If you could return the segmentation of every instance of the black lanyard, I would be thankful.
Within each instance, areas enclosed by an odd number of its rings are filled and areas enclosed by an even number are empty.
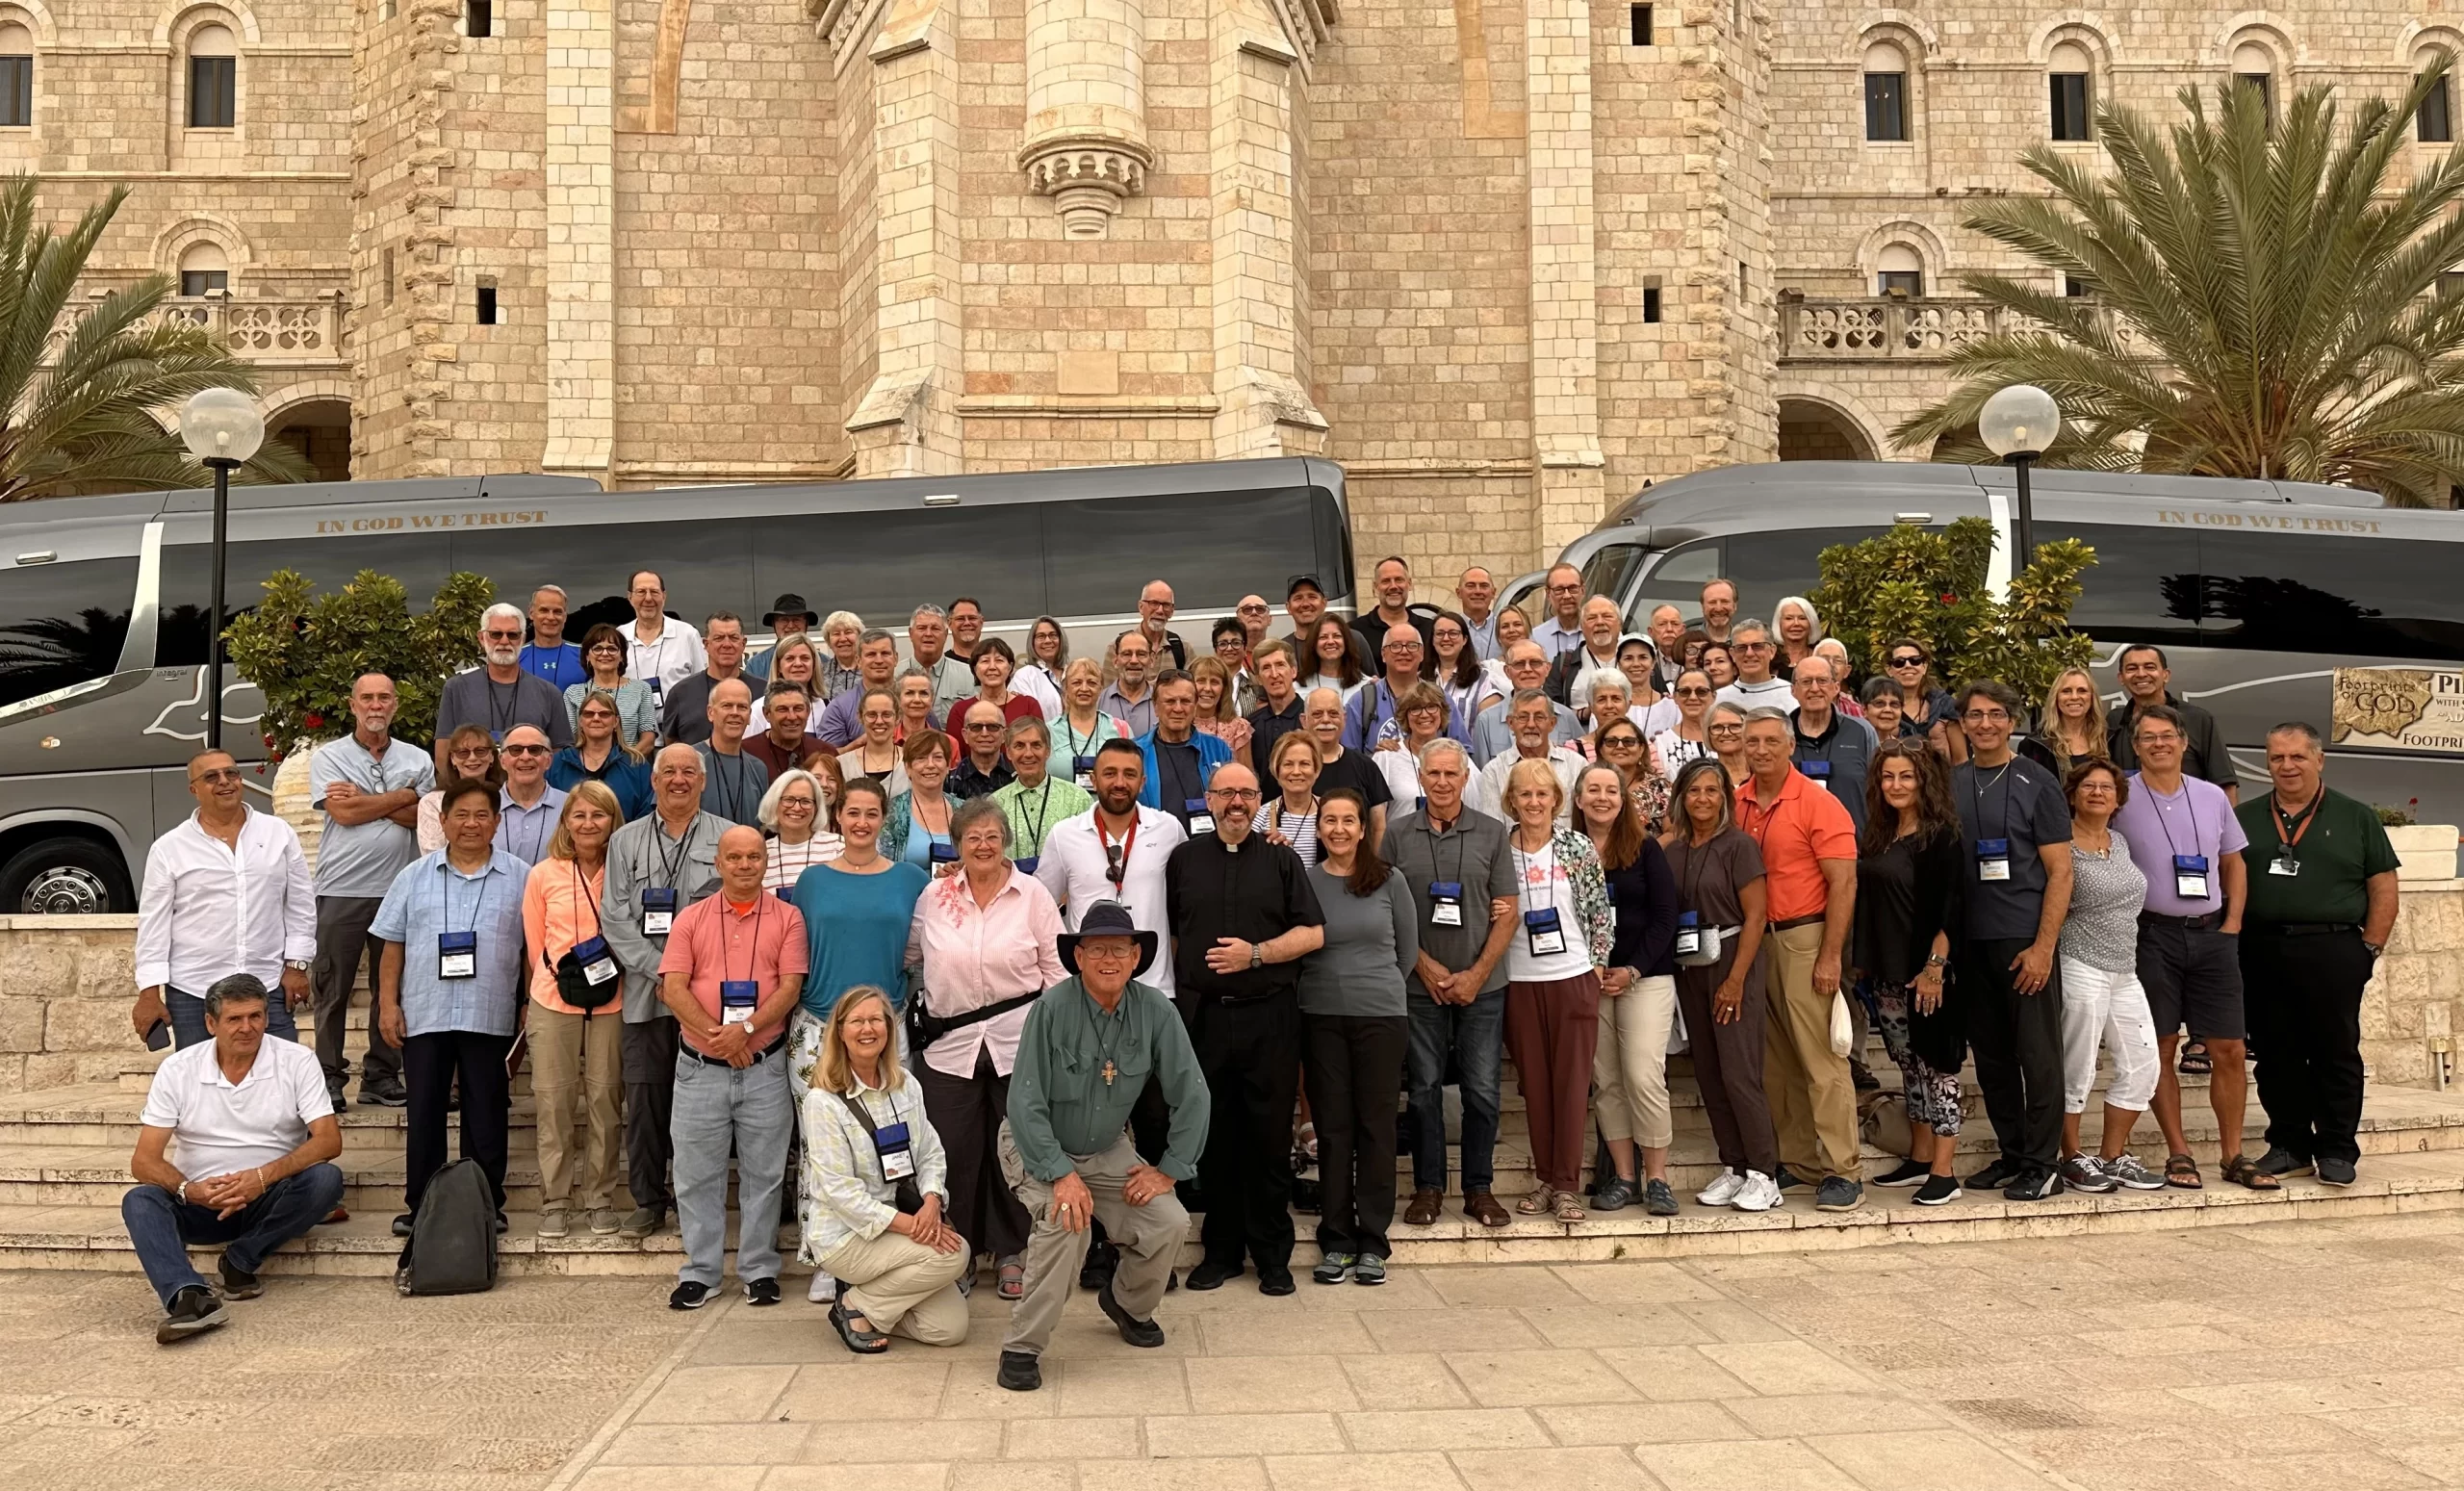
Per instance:
[[[1047,773],[1038,798],[1039,808],[1036,815],[1030,822],[1029,845],[1032,853],[1040,853],[1043,837],[1045,820],[1048,813],[1048,800],[1053,781]],[[1024,792],[1020,791],[1015,797],[1022,819],[1026,815]]]
[[[723,806],[728,810],[724,815],[733,822],[743,824],[753,821],[743,813],[743,797],[749,772],[741,752],[734,756],[732,774],[720,764],[732,758],[726,754],[712,749],[710,753],[711,776],[720,788]],[[734,780],[732,785],[727,780],[732,774]]]
[[[1550,911],[1555,912],[1554,882],[1562,868],[1553,835],[1548,847],[1540,851],[1522,851],[1509,835],[1509,846],[1516,867],[1518,883],[1518,905],[1522,907],[1524,896],[1528,887],[1528,866],[1536,861],[1533,857],[1544,854],[1549,856],[1549,867],[1544,879]]]
[[[2189,777],[2185,775],[2182,784],[2182,795],[2185,808],[2190,817],[2194,839],[2192,847],[2194,854],[2199,848],[2202,840],[2195,813],[2194,797]],[[2169,845],[2177,858],[2181,857],[2180,846],[2175,842],[2163,804],[2161,800],[2153,803],[2154,810]],[[2151,786],[2147,788],[2143,772],[2141,779],[2142,784],[2152,799],[2160,797]]]
[[[758,939],[765,895],[757,894],[754,904],[752,939],[748,954],[747,982],[754,982],[757,966]],[[720,922],[722,938],[721,957],[723,982],[733,982],[727,979],[729,968],[727,942],[730,930],[723,917],[735,914],[724,892],[720,895],[722,917],[714,918]]]
[[[1176,801],[1185,808],[1190,800],[1203,796],[1202,789],[1193,790],[1199,785],[1188,780],[1190,768],[1184,752],[1194,754],[1194,736],[1191,741],[1175,742],[1154,741],[1154,748],[1163,770],[1160,774],[1169,776]]]
[[[1465,849],[1462,842],[1466,835],[1460,827],[1459,810],[1452,832],[1442,835],[1424,810],[1424,831],[1429,839],[1433,869],[1437,868],[1438,847],[1447,837],[1456,840],[1457,856],[1457,868],[1450,877],[1439,877],[1449,883],[1461,884]]]
[[[587,878],[579,869],[578,861],[567,861],[574,873],[577,887],[592,911],[592,930],[590,936],[597,936],[601,929],[601,923],[598,906],[595,897],[590,890]],[[588,936],[578,936],[575,939],[576,946],[590,939]]]
[[[439,890],[445,933],[451,934],[454,930],[451,910],[451,891],[453,881],[463,878],[447,857],[440,863],[444,879]],[[494,872],[492,846],[490,864],[483,868],[477,878],[478,888],[472,905],[469,931],[475,933],[486,893],[486,881]]]
[[[536,863],[542,851],[555,813],[545,810],[544,793],[540,809],[525,810],[527,815],[537,817],[541,820],[526,857],[521,856],[517,849],[517,855],[526,859],[526,862]]]
[[[513,726],[519,702],[520,679],[507,685],[504,706],[500,712],[498,707],[498,686],[494,680],[483,675],[482,681],[487,692],[491,733],[500,742]]]
[[[687,859],[693,823],[688,819],[685,832],[677,837],[677,853],[672,859],[667,852],[664,824],[654,818],[653,824],[653,845],[662,878],[660,884],[667,888],[677,888],[677,879]]]
[[[2003,764],[1991,784],[2000,786],[2002,794],[1999,839],[2004,843],[2006,856],[2010,839],[2010,790],[2008,778],[2016,761],[2016,758]],[[1972,769],[1975,812],[1980,831],[1984,821],[1984,807],[1988,786],[1982,769]]]

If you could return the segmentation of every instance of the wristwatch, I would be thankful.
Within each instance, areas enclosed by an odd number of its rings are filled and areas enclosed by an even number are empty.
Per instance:
[[[190,1182],[184,1179],[176,1189],[174,1193],[176,1197],[181,1204],[187,1204],[186,1194]]]
[[[748,1017],[740,1022],[740,1027],[749,1039],[756,1034],[757,1028],[754,1018]]]
[[[1249,967],[1253,970],[1263,965],[1263,945],[1253,941]]]
[[[2362,944],[2374,961],[2383,955],[2383,944],[2372,942],[2364,938]]]
[[[286,970],[306,973],[312,971],[313,965],[310,960],[284,960],[283,966]]]

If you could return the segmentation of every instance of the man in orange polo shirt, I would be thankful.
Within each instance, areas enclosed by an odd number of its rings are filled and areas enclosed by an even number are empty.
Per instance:
[[[662,999],[678,1019],[682,1045],[678,1054],[672,1126],[677,1205],[686,1257],[670,1308],[693,1310],[707,1302],[723,1272],[730,1151],[738,1158],[740,1228],[738,1273],[751,1305],[779,1303],[777,1234],[787,1148],[796,1122],[783,1035],[809,965],[805,921],[794,906],[761,889],[767,852],[760,830],[738,825],[721,834],[715,854],[721,890],[676,914],[659,965]]]
[[[1744,750],[1751,776],[1736,790],[1738,823],[1760,848],[1767,883],[1769,1026],[1765,1047],[1765,1084],[1783,1158],[1782,1188],[1817,1180],[1816,1206],[1824,1211],[1848,1211],[1861,1204],[1861,1173],[1854,1093],[1848,1062],[1830,1048],[1832,1003],[1841,988],[1843,950],[1853,919],[1857,860],[1856,831],[1844,806],[1795,769],[1793,725],[1785,711],[1763,706],[1747,715]]]

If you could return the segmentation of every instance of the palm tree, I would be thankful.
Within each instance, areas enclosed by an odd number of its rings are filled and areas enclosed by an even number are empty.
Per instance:
[[[2057,296],[1994,274],[1964,279],[1967,290],[2012,314],[2003,332],[1969,343],[1953,356],[1961,386],[1892,431],[1902,450],[1938,441],[1938,459],[1987,459],[1973,430],[1984,400],[2011,383],[2036,383],[2055,395],[2066,426],[2046,464],[2339,483],[2376,490],[2394,501],[2444,505],[2464,472],[2464,296],[2444,291],[2440,277],[2464,259],[2464,151],[2451,150],[2425,165],[2408,185],[2391,180],[2392,166],[2429,90],[2445,86],[2445,63],[2420,77],[2400,103],[2366,99],[2342,132],[2329,88],[2305,89],[2272,120],[2264,90],[2229,82],[2217,90],[2213,114],[2194,87],[2179,93],[2188,117],[2166,130],[2127,109],[2101,108],[2096,122],[2106,167],[2074,162],[2040,145],[2022,159],[2051,194],[1991,201],[1964,224],[2043,267],[2092,283],[2092,297]]]
[[[167,276],[154,275],[99,298],[53,348],[53,335],[95,244],[128,194],[123,187],[86,212],[73,229],[58,235],[37,222],[38,177],[19,173],[0,185],[0,501],[92,492],[199,486],[211,478],[167,427],[178,405],[196,390],[218,385],[255,391],[254,373],[204,327],[181,317],[157,315],[171,290]],[[276,439],[234,476],[238,480],[305,480],[312,472],[292,446]]]

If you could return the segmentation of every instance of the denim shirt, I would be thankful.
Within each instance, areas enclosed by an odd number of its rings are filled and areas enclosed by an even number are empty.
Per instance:
[[[488,864],[473,876],[450,865],[446,850],[439,849],[399,871],[387,891],[369,931],[375,938],[403,944],[400,1000],[408,1037],[456,1031],[509,1037],[515,1033],[520,1006],[526,994],[522,900],[530,867],[511,852],[493,848]],[[476,934],[475,971],[472,978],[440,978],[439,937],[446,932]]]

